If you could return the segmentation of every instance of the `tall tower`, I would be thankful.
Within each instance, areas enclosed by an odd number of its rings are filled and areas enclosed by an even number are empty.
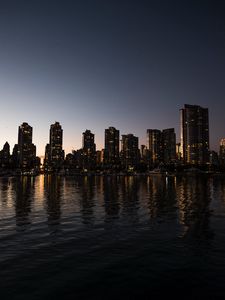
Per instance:
[[[10,163],[10,146],[8,142],[6,142],[3,147],[3,148],[0,152],[0,167],[6,168],[9,167]]]
[[[83,146],[82,150],[83,156],[83,168],[89,170],[94,168],[96,163],[96,146],[94,140],[95,135],[89,130],[85,130],[87,131],[83,132],[83,140],[82,142]]]
[[[140,152],[138,146],[138,137],[137,137],[132,134],[128,134],[126,135],[122,135],[121,153],[122,163],[125,167],[127,169],[136,167],[138,165],[140,156]]]
[[[181,153],[184,164],[196,164],[201,165],[207,163],[209,159],[209,129],[208,112],[208,108],[203,108],[197,105],[191,105],[185,104],[184,108],[180,109],[180,126],[181,148]]]
[[[157,129],[147,129],[147,147],[149,151],[149,161],[150,165],[158,165],[162,158],[162,156],[161,142],[162,136],[161,131]]]
[[[94,141],[94,137],[95,135],[89,130],[85,130],[87,131],[83,132],[83,138],[82,142],[83,150],[88,153],[94,153],[96,150],[96,146]]]
[[[174,128],[168,128],[170,129],[166,129],[162,130],[162,150],[163,162],[166,163],[170,163],[175,161],[176,157],[176,136]]]
[[[108,129],[105,129],[105,141],[104,160],[105,164],[112,165],[110,166],[117,165],[119,162],[119,130],[113,127],[109,127]]]
[[[64,152],[62,148],[63,136],[63,131],[61,126],[59,122],[56,122],[50,126],[49,144],[46,145],[45,158],[45,168],[51,169],[53,171],[59,170],[62,166],[64,158]]]
[[[29,124],[24,122],[19,126],[18,131],[18,155],[19,167],[23,170],[29,170],[34,167],[34,164],[36,156],[36,147],[32,142],[32,128]]]

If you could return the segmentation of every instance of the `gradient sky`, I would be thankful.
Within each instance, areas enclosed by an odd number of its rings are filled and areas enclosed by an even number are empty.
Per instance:
[[[199,105],[209,108],[210,124],[210,144],[212,149],[217,150],[219,141],[225,134],[225,0],[201,1],[196,0],[162,1],[85,0],[63,1],[22,0],[12,1],[0,1],[0,149],[7,140],[12,148],[17,141],[18,127],[24,121],[33,126],[33,141],[37,146],[37,155],[44,155],[44,146],[48,142],[50,124],[59,121],[64,129],[64,148],[66,153],[81,147],[82,133],[89,128],[95,135],[98,150],[104,146],[104,129],[114,125],[122,134],[133,133],[139,137],[140,144],[146,144],[146,128],[160,129],[174,127],[179,141],[179,110],[186,103]]]

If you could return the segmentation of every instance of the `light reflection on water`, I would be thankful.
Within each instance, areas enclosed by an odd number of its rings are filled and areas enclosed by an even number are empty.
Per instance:
[[[180,289],[190,287],[200,296],[209,297],[222,294],[225,290],[223,286],[225,275],[225,177],[192,176],[176,177],[153,176],[149,177],[141,176],[106,176],[66,178],[57,176],[43,176],[33,177],[10,178],[0,178],[0,276],[6,279],[0,283],[2,293],[11,299],[31,299],[37,297],[65,297],[65,289],[68,293],[68,299],[76,293],[82,298],[101,298],[103,291],[110,291],[109,296],[116,297],[121,292],[124,298],[143,296],[147,291],[153,293],[163,293],[160,288],[162,284],[173,290],[175,282],[179,282]],[[40,283],[44,284],[47,280],[49,284],[43,289],[39,289]],[[32,288],[24,287],[27,277]],[[85,285],[91,285],[93,289],[87,290]]]

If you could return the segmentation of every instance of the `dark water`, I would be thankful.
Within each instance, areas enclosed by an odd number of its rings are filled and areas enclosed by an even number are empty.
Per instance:
[[[39,176],[35,178],[0,178],[0,299],[156,299],[162,296],[166,299],[170,296],[177,299],[225,299],[225,177],[162,177],[158,176],[148,177],[91,177],[67,178]]]

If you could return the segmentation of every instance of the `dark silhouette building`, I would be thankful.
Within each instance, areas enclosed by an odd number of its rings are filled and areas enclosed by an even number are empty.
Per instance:
[[[6,142],[3,147],[3,148],[0,152],[0,167],[4,169],[6,169],[10,167],[10,146],[8,142]]]
[[[14,169],[19,168],[19,148],[18,144],[15,144],[13,148],[11,160],[12,164],[12,168]]]
[[[100,150],[97,150],[96,153],[96,163],[98,168],[102,167],[103,166],[104,158],[104,149]]]
[[[138,165],[140,161],[140,152],[138,146],[138,137],[137,137],[132,134],[128,134],[126,135],[122,135],[121,152],[121,158],[123,167],[128,170],[131,169],[136,168]]]
[[[64,163],[65,170],[66,174],[75,174],[77,170],[76,157],[76,151],[73,151],[73,153],[68,153],[66,156]]]
[[[120,160],[119,149],[119,141],[120,135],[119,130],[113,127],[109,127],[108,129],[105,129],[105,140],[104,159],[104,164],[110,166],[108,167],[112,167],[118,165]]]
[[[22,170],[30,170],[35,167],[36,153],[36,147],[32,142],[32,128],[29,124],[24,122],[23,124],[19,126],[18,131],[18,158],[19,168]]]
[[[184,108],[180,109],[181,144],[181,155],[184,163],[186,164],[203,165],[209,162],[209,127],[208,112],[208,108],[203,108],[197,105],[191,105],[185,104]]]
[[[147,145],[149,158],[148,161],[150,167],[153,167],[158,165],[161,163],[168,164],[174,162],[176,158],[176,136],[174,128],[170,128],[168,129],[163,129],[162,131],[157,129],[147,129]]]
[[[163,163],[168,164],[176,161],[176,136],[174,128],[168,128],[170,129],[166,129],[162,130],[162,153]]]
[[[96,147],[94,139],[95,136],[94,135],[90,130],[85,130],[87,131],[83,132],[82,150],[83,156],[83,169],[85,169],[90,170],[95,168],[96,164]]]
[[[147,147],[149,151],[149,157],[148,161],[150,166],[153,166],[157,165],[161,162],[162,158],[162,135],[160,130],[156,129],[147,129]]]
[[[143,164],[147,164],[149,155],[149,150],[148,150],[146,145],[141,145],[140,150],[140,162]]]
[[[64,159],[64,152],[62,148],[63,140],[63,131],[61,126],[59,122],[56,122],[50,126],[50,131],[49,144],[46,145],[45,154],[44,167],[46,171],[58,171],[62,168]]]
[[[48,172],[46,171],[50,170],[51,166],[50,151],[50,144],[46,144],[45,149],[44,165],[44,171]]]

